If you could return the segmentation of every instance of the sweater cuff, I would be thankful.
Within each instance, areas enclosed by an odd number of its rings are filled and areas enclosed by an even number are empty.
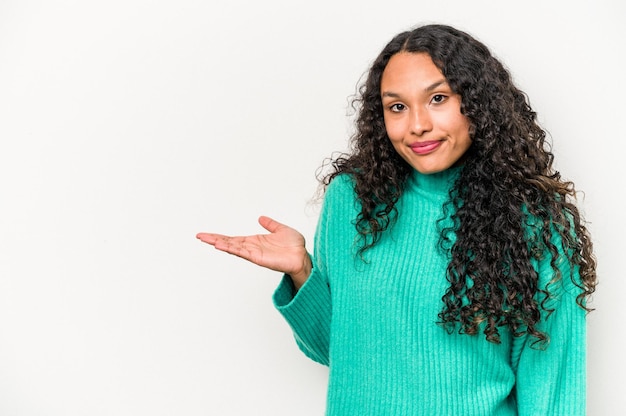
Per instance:
[[[273,301],[276,308],[280,310],[280,308],[284,307],[290,303],[294,298],[297,293],[296,289],[290,276],[286,274],[284,274],[282,279],[275,291],[273,295]],[[307,285],[308,279],[303,286]]]
[[[316,303],[314,299],[319,298],[320,302],[328,296],[328,285],[326,285],[314,266],[309,277],[301,287],[297,291],[290,276],[285,274],[274,293],[273,298],[274,305],[281,313],[288,312],[289,309],[297,308],[297,304],[305,302],[309,299]]]

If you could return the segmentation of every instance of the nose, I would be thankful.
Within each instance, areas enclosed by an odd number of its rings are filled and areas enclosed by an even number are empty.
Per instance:
[[[432,130],[432,120],[430,115],[427,109],[423,108],[415,108],[411,113],[410,128],[411,126],[411,133],[420,136],[429,131]]]

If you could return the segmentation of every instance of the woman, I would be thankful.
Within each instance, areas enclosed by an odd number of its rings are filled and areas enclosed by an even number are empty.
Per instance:
[[[359,109],[352,153],[333,160],[331,172],[322,180],[326,190],[312,257],[307,253],[300,233],[265,216],[258,221],[270,234],[238,238],[201,232],[197,237],[216,248],[285,274],[273,297],[276,306],[293,329],[297,344],[307,356],[330,367],[327,406],[328,415],[573,415],[585,413],[586,300],[596,287],[596,266],[589,234],[575,204],[575,187],[552,168],[553,155],[524,93],[515,87],[508,72],[483,44],[462,31],[443,25],[427,25],[396,35],[374,61],[356,103]]]

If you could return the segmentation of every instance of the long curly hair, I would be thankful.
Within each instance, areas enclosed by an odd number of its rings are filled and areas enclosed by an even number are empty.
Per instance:
[[[549,285],[540,288],[537,273],[530,261],[549,254],[554,276],[553,283],[563,278],[557,264],[559,253],[566,253],[572,270],[569,277],[580,290],[576,301],[587,312],[587,300],[597,287],[596,264],[589,232],[576,205],[576,191],[572,182],[563,179],[552,166],[554,156],[525,94],[514,85],[509,72],[490,52],[486,46],[468,34],[447,25],[426,25],[399,34],[390,41],[374,61],[352,104],[357,111],[356,129],[351,141],[352,150],[330,160],[331,170],[320,177],[323,188],[338,174],[347,173],[353,177],[360,210],[355,224],[361,240],[360,255],[376,244],[385,230],[392,226],[397,214],[396,207],[412,169],[395,151],[386,133],[380,91],[382,74],[391,57],[400,52],[427,53],[442,72],[453,92],[461,95],[461,111],[469,120],[472,143],[459,176],[452,188],[444,210],[452,219],[452,227],[441,227],[441,246],[451,254],[446,276],[450,284],[442,298],[444,307],[439,315],[439,324],[451,331],[473,335],[483,330],[487,340],[496,343],[501,342],[499,328],[507,326],[516,337],[528,333],[543,345],[549,337],[537,327],[543,311],[552,312],[547,301],[550,297]],[[528,231],[533,225],[535,232],[530,237]]]

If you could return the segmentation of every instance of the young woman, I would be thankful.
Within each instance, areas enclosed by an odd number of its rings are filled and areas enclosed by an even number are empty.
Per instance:
[[[297,344],[308,357],[330,367],[327,415],[577,415],[585,413],[586,300],[596,287],[596,266],[589,234],[575,204],[576,190],[552,168],[553,155],[524,93],[514,86],[509,73],[484,45],[466,33],[445,25],[426,25],[393,37],[374,62],[357,100],[359,111],[351,154],[337,158],[323,181],[325,196],[316,234],[313,256],[307,253],[301,233],[264,216],[258,221],[270,234],[238,238],[201,232],[197,238],[219,249],[285,274],[274,296],[275,305],[293,329]]]

